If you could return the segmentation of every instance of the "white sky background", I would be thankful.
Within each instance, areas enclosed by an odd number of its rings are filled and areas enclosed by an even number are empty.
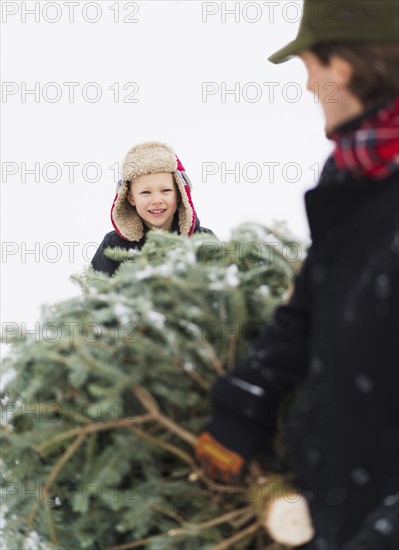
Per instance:
[[[95,247],[112,228],[109,217],[116,182],[112,166],[121,161],[131,145],[151,139],[166,141],[175,149],[194,185],[193,199],[202,225],[212,229],[221,240],[227,239],[232,228],[247,220],[267,224],[283,219],[298,238],[309,239],[303,199],[304,191],[315,185],[314,163],[322,164],[332,147],[324,137],[322,113],[312,94],[306,91],[306,71],[298,58],[277,67],[267,61],[267,56],[296,36],[302,1],[246,2],[152,1],[138,2],[79,2],[70,23],[71,2],[37,2],[36,16],[25,12],[35,8],[35,2],[2,2],[2,90],[16,93],[3,96],[2,111],[2,323],[25,323],[31,330],[40,317],[40,304],[55,302],[78,294],[80,290],[69,281],[69,276],[85,267],[95,251]],[[122,89],[129,82],[139,86],[135,103],[123,102],[135,88]],[[94,102],[95,88],[84,86],[92,81],[102,88],[101,100]],[[231,169],[239,162],[239,182],[233,174],[222,174],[223,167]],[[76,82],[74,101],[69,102],[69,91],[64,82]],[[96,169],[83,169],[89,162],[100,166],[102,177],[96,183]],[[24,170],[33,168],[39,162],[38,181]],[[205,82],[216,91],[215,95],[202,96]],[[34,87],[39,82],[39,98],[23,92]],[[52,103],[57,88],[45,85],[56,82],[63,95]],[[66,163],[78,163],[71,181]],[[239,95],[222,95],[223,87],[232,90],[235,85]],[[265,163],[277,163],[273,180]],[[296,163],[301,171],[296,182],[297,171],[287,163]],[[205,177],[205,166],[218,172]],[[54,167],[44,167],[51,162],[60,166],[58,176]],[[117,85],[120,91],[119,101],[114,101]],[[139,22],[123,22],[129,16]],[[25,252],[36,248],[36,255]],[[236,14],[224,13],[235,8]]]

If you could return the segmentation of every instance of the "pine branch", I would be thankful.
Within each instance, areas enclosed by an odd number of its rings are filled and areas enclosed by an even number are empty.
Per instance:
[[[73,455],[79,447],[84,440],[87,434],[81,433],[68,447],[64,453],[57,462],[50,473],[44,485],[44,489],[41,493],[39,498],[34,507],[29,517],[28,523],[31,529],[33,529],[34,519],[36,515],[41,501],[48,485],[55,481],[56,478],[64,466]]]
[[[87,351],[83,346],[76,346],[76,352],[79,357],[96,372],[100,373],[107,377],[114,378],[116,374],[122,374],[120,373],[116,373],[114,369],[110,366],[99,361],[89,353]],[[74,358],[71,360],[74,361]]]
[[[157,511],[162,514],[175,520],[179,525],[183,524],[187,522],[187,520],[178,514],[168,510],[163,509],[162,507],[156,504],[151,504],[149,507],[154,510]]]
[[[131,427],[127,428],[139,437],[148,441],[155,446],[157,446],[165,449],[189,464],[192,468],[196,468],[197,466],[193,459],[184,451],[180,449],[174,445],[169,443],[165,443],[156,438],[149,435],[138,428]]]
[[[210,391],[211,384],[207,381],[195,370],[187,370],[182,366],[182,362],[178,361],[175,361],[176,366],[186,375],[188,376],[195,382],[203,389],[206,391]]]
[[[243,485],[227,486],[210,480],[196,463],[193,448],[209,390],[215,377],[225,374],[250,344],[245,334],[229,339],[223,332],[230,323],[263,323],[271,319],[273,309],[285,298],[293,276],[293,264],[271,247],[270,241],[291,242],[293,238],[282,235],[272,240],[273,231],[254,224],[246,224],[235,231],[226,252],[220,248],[202,250],[195,239],[184,239],[164,231],[151,231],[137,261],[124,265],[111,279],[88,271],[80,280],[82,295],[48,307],[42,320],[73,327],[74,340],[64,338],[50,347],[46,339],[34,342],[30,337],[28,346],[19,338],[14,340],[15,352],[9,361],[15,376],[4,391],[14,403],[29,403],[24,407],[13,407],[12,421],[1,427],[5,442],[2,459],[9,479],[23,478],[30,485],[39,482],[42,495],[36,509],[34,501],[23,504],[16,496],[7,501],[5,540],[22,542],[28,539],[21,531],[21,517],[27,530],[32,524],[42,546],[66,548],[91,544],[94,537],[104,548],[113,549],[215,547],[216,550],[252,545],[260,550],[268,541],[263,521],[272,491],[279,495],[289,481],[287,474],[281,482],[253,464],[245,481],[248,491],[255,480],[262,487],[260,497],[250,503],[242,491]],[[75,503],[67,497],[54,501],[53,479],[70,492],[78,473],[105,485],[108,492]],[[143,483],[151,492],[149,505],[137,511],[138,521],[132,520],[132,497]],[[98,414],[114,402],[132,417]],[[22,411],[37,413],[40,422],[24,422]],[[260,244],[253,253],[237,254],[250,242]],[[69,407],[74,404],[82,407],[71,420]],[[91,404],[98,410],[95,417],[87,413]],[[48,416],[51,399],[58,410]],[[37,453],[20,453],[27,445]],[[175,532],[175,538],[167,537],[167,531]],[[112,495],[112,487],[122,491]],[[76,525],[73,534],[67,526]],[[272,251],[275,261],[267,259]],[[204,506],[205,487],[208,501]],[[193,414],[187,417],[188,405]],[[267,550],[278,550],[275,544]],[[136,445],[132,456],[132,441]],[[225,267],[232,266],[230,274]]]
[[[212,357],[212,366],[218,375],[218,376],[222,376],[225,374],[225,370],[221,362],[217,356],[216,356],[212,347],[213,346],[210,346],[208,342],[207,342],[202,339],[199,343],[200,346],[206,348],[209,353]]]
[[[222,542],[211,548],[211,550],[226,550],[230,548],[234,548],[234,544],[241,540],[249,535],[255,534],[258,530],[260,526],[258,523],[255,523],[242,530],[230,537],[226,539]]]
[[[211,358],[211,365],[218,375],[221,376],[225,374],[225,370],[221,362],[218,357],[215,353],[214,348],[203,338],[201,332],[201,339],[198,339],[194,334],[190,333],[189,336],[192,343],[196,342],[198,345],[198,349],[205,349]],[[165,317],[173,322],[178,325],[181,320],[173,316],[169,315],[165,315]],[[198,290],[200,291],[203,289],[199,288]]]
[[[197,437],[189,431],[182,428],[173,421],[162,414],[160,408],[155,399],[146,389],[141,386],[138,386],[133,389],[134,394],[143,406],[152,416],[155,420],[171,432],[193,446],[195,446]]]
[[[58,538],[57,538],[55,525],[53,519],[52,512],[48,501],[46,498],[45,502],[45,506],[47,515],[47,520],[50,537],[50,539],[52,543],[56,547],[60,546],[59,545]]]
[[[232,511],[228,513],[208,521],[198,524],[189,524],[189,528],[173,529],[167,532],[170,537],[189,535],[194,531],[196,532],[205,530],[220,524],[228,522],[238,518],[243,515],[248,513],[249,517],[253,517],[252,505],[247,507]]]
[[[128,550],[139,547],[143,547],[144,545],[157,539],[162,538],[164,537],[163,533],[162,535],[157,535],[149,537],[136,541],[115,546],[113,546],[106,549],[108,550]]]
[[[203,470],[198,468],[198,464],[196,468],[189,476],[189,481],[195,482],[199,479],[206,483],[207,487],[213,489],[216,494],[220,492],[220,488],[222,484],[214,481],[205,474]],[[240,494],[242,491],[242,486],[238,485],[229,485],[223,483],[223,488],[227,494]]]
[[[130,417],[116,421],[112,421],[103,423],[93,423],[84,427],[71,429],[48,440],[36,446],[35,449],[41,456],[46,456],[45,450],[50,447],[57,445],[70,438],[80,434],[85,435],[122,427],[125,428],[129,428],[132,423],[138,424],[148,422],[155,419],[152,414]]]
[[[211,384],[204,379],[195,371],[184,371],[186,375],[187,375],[200,386],[200,387],[206,391],[209,391],[211,387]]]

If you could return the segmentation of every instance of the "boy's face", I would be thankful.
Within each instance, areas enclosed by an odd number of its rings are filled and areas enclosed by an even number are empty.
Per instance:
[[[315,95],[321,103],[324,113],[326,124],[325,129],[328,134],[342,124],[359,115],[365,110],[360,101],[352,94],[348,87],[351,80],[353,71],[349,62],[337,56],[332,57],[328,65],[323,65],[316,55],[309,51],[304,51],[299,54],[306,67],[308,75],[307,89],[314,92]]]
[[[172,173],[158,173],[140,176],[131,184],[131,188],[127,196],[127,200],[131,205],[136,207],[137,212],[147,227],[163,229],[169,231],[172,229],[173,218],[177,208],[177,202],[178,194]]]

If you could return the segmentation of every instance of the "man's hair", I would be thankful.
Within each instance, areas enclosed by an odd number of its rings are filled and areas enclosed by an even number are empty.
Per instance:
[[[316,55],[323,65],[328,65],[332,56],[338,56],[349,62],[353,68],[353,75],[349,87],[350,91],[361,101],[366,109],[394,98],[399,95],[399,43],[374,43],[349,41],[321,42],[310,48],[311,52]]]

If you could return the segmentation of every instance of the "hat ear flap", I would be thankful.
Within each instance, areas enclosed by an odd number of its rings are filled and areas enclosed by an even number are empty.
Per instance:
[[[177,170],[173,173],[175,182],[181,198],[181,200],[178,204],[179,227],[181,235],[190,236],[194,230],[196,219],[196,214],[192,204],[190,192],[191,183],[185,172],[181,172]]]
[[[128,199],[128,194],[130,193],[128,180],[118,184],[117,193],[111,211],[111,220],[115,230],[122,238],[131,241],[138,241],[144,236],[144,226],[135,206],[130,203]]]
[[[175,184],[177,193],[177,206],[179,207],[182,203],[182,197],[181,192],[178,186],[176,185],[178,184]]]

